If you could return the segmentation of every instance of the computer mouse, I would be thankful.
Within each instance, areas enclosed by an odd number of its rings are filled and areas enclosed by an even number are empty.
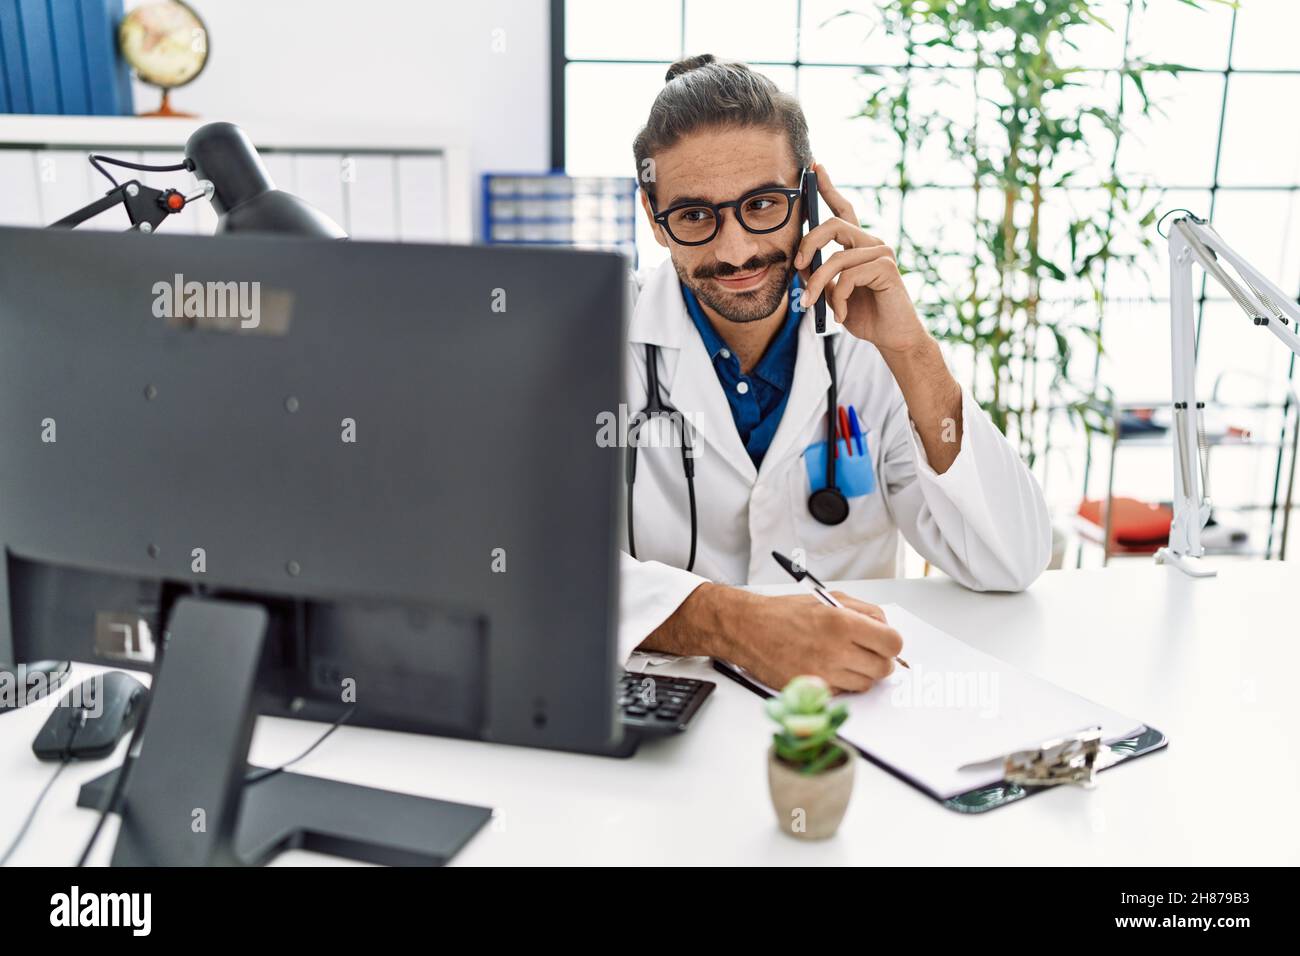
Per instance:
[[[136,726],[147,690],[143,684],[125,672],[111,671],[87,679],[76,686],[61,700],[33,742],[33,750],[38,759],[52,761],[100,759],[111,755],[119,741]]]

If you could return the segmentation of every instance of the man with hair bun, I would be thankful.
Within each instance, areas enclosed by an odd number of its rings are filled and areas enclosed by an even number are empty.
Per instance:
[[[1052,534],[1042,491],[1011,445],[952,373],[912,304],[890,247],[864,230],[853,207],[813,157],[806,120],[798,101],[755,70],[705,54],[672,64],[633,147],[644,213],[671,260],[638,279],[627,354],[628,409],[664,407],[686,433],[687,449],[666,421],[652,417],[631,432],[620,629],[621,649],[713,656],[740,665],[765,684],[780,687],[797,674],[817,674],[839,691],[864,691],[889,674],[903,642],[877,606],[840,595],[846,609],[825,606],[809,595],[767,597],[737,585],[790,583],[770,554],[779,550],[827,580],[897,576],[903,536],[929,562],[973,590],[1016,591],[1027,587],[1049,563]],[[804,234],[812,180],[832,215]],[[813,304],[824,294],[832,336],[817,336]]]

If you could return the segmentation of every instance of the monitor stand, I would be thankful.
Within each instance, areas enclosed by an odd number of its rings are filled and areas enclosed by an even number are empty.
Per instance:
[[[492,810],[317,778],[285,771],[246,784],[247,756],[256,715],[252,699],[268,626],[267,611],[258,604],[187,597],[177,601],[168,626],[165,653],[151,691],[140,753],[126,765],[128,777],[114,808],[123,817],[112,859],[113,866],[264,865],[284,849],[307,849],[367,862],[392,865],[438,865],[448,862],[491,817]],[[101,810],[113,794],[119,769],[86,783],[79,794],[78,805]]]

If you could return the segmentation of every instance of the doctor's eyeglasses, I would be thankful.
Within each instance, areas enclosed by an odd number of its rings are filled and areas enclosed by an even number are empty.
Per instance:
[[[750,233],[761,234],[775,232],[786,225],[802,192],[803,176],[801,172],[800,186],[795,188],[765,187],[747,193],[736,200],[713,204],[694,202],[680,203],[652,216],[654,221],[664,227],[672,239],[680,245],[696,246],[708,243],[716,236],[720,228],[722,208],[733,208],[738,223]]]

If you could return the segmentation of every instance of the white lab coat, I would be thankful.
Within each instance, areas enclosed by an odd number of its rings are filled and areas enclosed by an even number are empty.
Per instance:
[[[792,389],[771,446],[757,470],[744,447],[707,350],[686,309],[674,267],[668,262],[634,281],[636,299],[629,327],[625,395],[629,416],[643,410],[646,400],[645,343],[660,346],[660,386],[665,401],[691,419],[696,431],[697,554],[693,573],[685,571],[690,543],[688,492],[678,448],[639,448],[634,499],[636,560],[628,554],[625,527],[621,563],[620,650],[625,658],[705,580],[733,585],[790,582],[770,554],[802,548],[807,566],[823,580],[897,577],[902,556],[899,532],[924,557],[964,586],[977,590],[1022,590],[1048,565],[1051,548],[1050,522],[1042,491],[1014,449],[962,385],[962,443],[957,457],[942,476],[931,469],[897,383],[876,347],[844,331],[835,336],[839,404],[856,406],[876,475],[876,492],[850,499],[849,517],[837,526],[822,525],[809,514],[810,480],[802,457],[806,447],[825,440],[828,378],[821,341],[813,333],[813,309],[802,318]]]

